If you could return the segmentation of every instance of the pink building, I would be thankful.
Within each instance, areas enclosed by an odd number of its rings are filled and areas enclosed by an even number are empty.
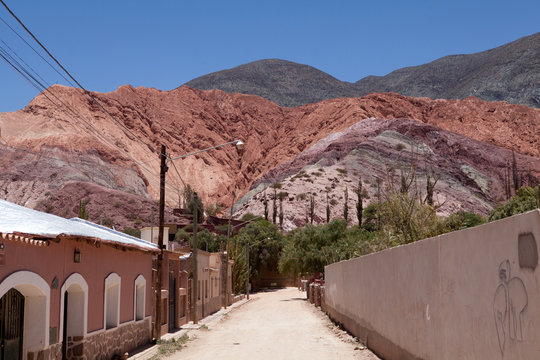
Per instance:
[[[77,218],[66,219],[32,210],[0,200],[0,343],[0,359],[110,359],[151,341],[152,303],[152,255],[158,252],[157,247],[153,244]]]

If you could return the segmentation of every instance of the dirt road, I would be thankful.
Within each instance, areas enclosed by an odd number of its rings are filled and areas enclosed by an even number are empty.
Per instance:
[[[324,314],[315,308],[305,300],[305,294],[292,287],[275,291],[255,294],[249,302],[226,315],[223,319],[207,330],[203,328],[190,333],[190,337],[195,339],[188,341],[187,346],[168,359],[227,360],[258,360],[307,359],[311,360],[322,359],[379,359],[348,335],[335,327]]]

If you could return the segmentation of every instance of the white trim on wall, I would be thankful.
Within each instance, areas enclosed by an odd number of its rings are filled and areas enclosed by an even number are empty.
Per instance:
[[[24,321],[23,348],[23,354],[25,358],[28,351],[42,350],[49,346],[50,301],[50,286],[41,276],[36,273],[28,271],[17,271],[4,278],[0,284],[0,297],[5,295],[6,292],[13,288],[20,292],[25,298]]]
[[[134,318],[133,316],[134,321],[144,320],[146,312],[146,280],[142,274],[139,274],[135,280],[134,285],[134,296],[133,300],[134,304]],[[142,315],[136,313],[141,309],[137,307],[142,307]],[[138,296],[138,287],[142,287],[139,293],[139,297]],[[142,291],[142,298],[139,298],[141,295]]]
[[[120,322],[121,284],[121,278],[118,274],[113,272],[114,273],[109,274],[105,280],[104,287],[104,302],[103,325],[103,329],[106,330],[110,328],[115,328],[119,326]],[[107,319],[109,310],[113,311],[111,315],[116,318],[112,319]],[[116,307],[115,312],[114,309],[108,309],[108,302],[112,302],[112,306]],[[112,325],[107,326],[107,320],[112,320]],[[114,293],[110,293],[111,290]]]
[[[88,285],[86,281],[82,275],[78,273],[72,273],[64,282],[61,288],[60,311],[60,321],[59,342],[61,342],[63,338],[63,326],[64,304],[65,292],[73,285],[78,285],[82,290],[84,294],[83,321],[83,336],[87,335],[88,304]]]

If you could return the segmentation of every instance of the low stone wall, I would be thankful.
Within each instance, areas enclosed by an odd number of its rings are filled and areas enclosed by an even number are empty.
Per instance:
[[[307,287],[307,298],[309,302],[319,307],[323,307],[324,295],[324,290],[325,286],[323,281],[318,281],[310,283]]]
[[[435,359],[448,360],[471,359],[513,359],[517,360],[540,359],[540,270],[538,266],[540,233],[540,209],[530,212],[469,229],[455,232],[327,266],[325,270],[325,308],[330,317],[343,326],[384,359]]]
[[[232,304],[233,303],[235,303],[239,301],[244,299],[246,296],[245,294],[241,294],[239,295],[235,295],[233,298]]]
[[[141,321],[123,324],[116,328],[104,331],[94,335],[90,334],[79,344],[73,347],[73,355],[72,359],[77,360],[88,360],[92,359],[101,360],[106,360],[111,359],[116,356],[121,356],[125,353],[133,350],[140,346],[148,343],[152,340],[151,327],[151,319],[148,318]],[[81,348],[76,347],[81,345]]]
[[[62,360],[62,343],[57,343],[59,344],[54,344],[45,349],[33,352],[27,352],[27,360]]]

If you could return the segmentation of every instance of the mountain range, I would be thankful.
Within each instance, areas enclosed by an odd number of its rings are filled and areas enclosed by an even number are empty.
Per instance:
[[[197,191],[205,203],[233,209],[235,218],[250,212],[261,216],[264,198],[273,196],[270,186],[280,182],[282,196],[286,196],[284,230],[291,230],[306,223],[306,200],[314,196],[317,205],[315,223],[325,222],[322,205],[326,200],[332,203],[332,217],[339,217],[344,204],[350,202],[350,218],[354,218],[353,189],[361,182],[371,202],[377,198],[376,183],[386,187],[394,181],[394,176],[415,166],[417,193],[421,199],[428,172],[439,180],[435,188],[436,211],[443,216],[461,210],[485,214],[507,197],[508,171],[515,156],[520,184],[533,185],[540,181],[540,111],[538,107],[539,75],[539,33],[479,54],[446,57],[422,66],[398,70],[384,77],[368,77],[354,84],[342,82],[314,68],[280,60],[264,60],[190,81],[223,86],[224,90],[203,90],[183,85],[170,91],[125,85],[110,93],[91,93],[100,105],[77,89],[59,85],[53,85],[18,112],[0,113],[0,198],[65,217],[77,216],[81,207],[85,208],[90,220],[119,228],[139,228],[156,222],[160,164],[159,148],[164,145],[171,158],[238,139],[245,141],[245,149],[239,152],[229,146],[169,162],[166,177],[166,221],[174,221],[173,208],[183,206],[183,192],[188,184]],[[50,96],[62,100],[55,105],[49,101]],[[420,97],[398,94],[411,91]],[[454,99],[429,99],[443,95]]]
[[[229,208],[233,201],[242,197],[235,208],[236,214],[259,211],[250,198],[256,198],[269,185],[277,181],[285,181],[291,194],[308,192],[309,182],[285,180],[301,171],[318,171],[311,168],[327,168],[328,176],[321,176],[317,186],[332,186],[324,182],[339,180],[336,190],[346,184],[353,186],[359,177],[371,181],[390,165],[399,169],[405,162],[391,164],[396,153],[391,147],[399,144],[409,151],[424,143],[434,156],[454,165],[438,172],[445,178],[435,190],[438,198],[471,199],[441,210],[444,214],[458,208],[484,213],[504,197],[503,186],[506,166],[511,160],[511,150],[515,150],[521,178],[532,185],[540,179],[540,109],[500,102],[488,102],[473,98],[461,100],[434,100],[408,97],[391,93],[374,93],[361,98],[333,99],[288,109],[254,95],[228,94],[220,90],[201,91],[184,86],[169,92],[141,87],[122,86],[112,93],[92,93],[116,121],[104,114],[98,106],[76,89],[57,85],[48,89],[69,106],[70,111],[56,107],[43,95],[39,95],[22,110],[0,114],[3,143],[0,147],[0,196],[6,200],[66,217],[76,216],[83,202],[92,221],[103,221],[117,227],[140,227],[152,223],[152,208],[157,209],[159,162],[158,150],[163,143],[172,157],[240,138],[246,143],[244,152],[237,152],[232,146],[191,156],[168,164],[166,198],[170,208],[182,206],[184,185],[190,184],[201,196],[206,204],[216,204]],[[303,212],[291,212],[298,218],[290,219],[288,229],[298,225],[304,217]],[[369,120],[368,132],[351,131]],[[357,134],[353,143],[340,133]],[[368,157],[356,156],[367,148],[371,149]],[[321,155],[304,158],[318,148]],[[369,174],[357,168],[378,169]],[[290,184],[303,186],[295,191]],[[398,126],[396,120],[407,125]]]
[[[341,81],[322,71],[310,66],[279,59],[271,59],[261,60],[202,76],[188,82],[184,85],[203,90],[218,89],[231,93],[238,93],[258,95],[285,107],[295,107],[328,99],[347,97],[359,97],[376,92],[393,92],[412,97],[427,97],[433,99],[461,99],[472,96],[489,101],[503,101],[540,108],[540,33],[536,33],[496,48],[474,54],[446,56],[426,64],[398,69],[384,76],[368,76],[354,83]]]

